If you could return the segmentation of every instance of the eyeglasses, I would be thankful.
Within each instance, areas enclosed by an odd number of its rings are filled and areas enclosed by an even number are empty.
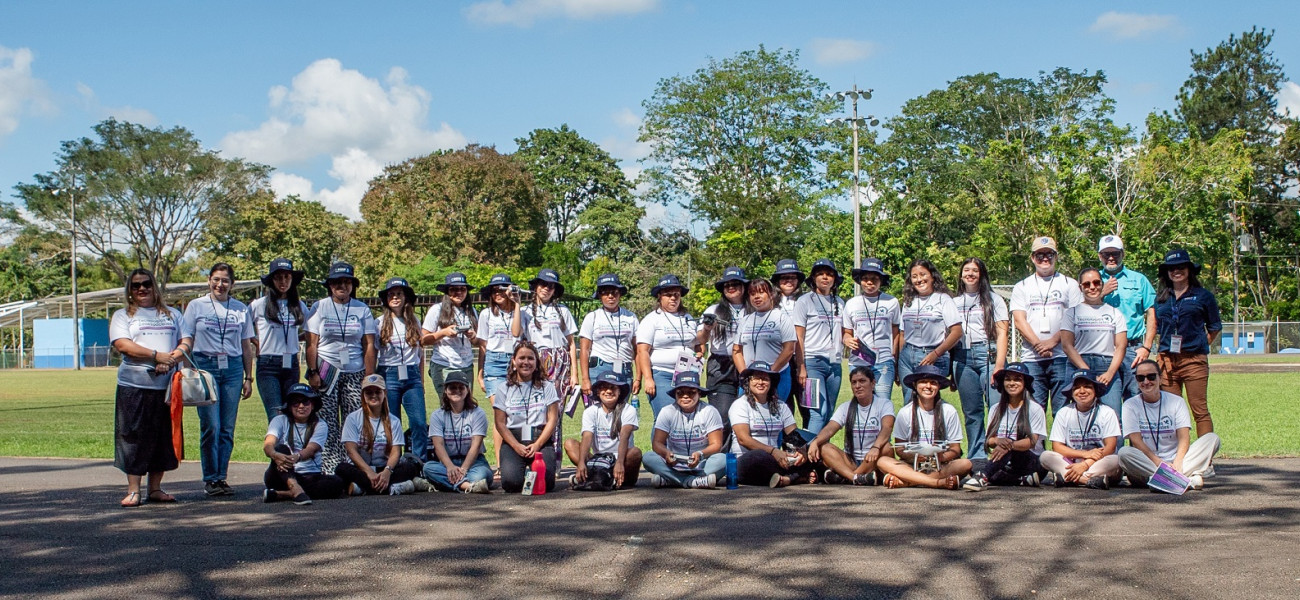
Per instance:
[[[660,298],[668,298],[672,299],[681,298],[682,294],[679,292],[669,292],[665,291],[660,293]]]
[[[1159,377],[1159,373],[1153,373],[1149,374],[1135,374],[1134,377],[1137,382],[1150,381],[1157,381]]]
[[[152,289],[154,284],[152,280],[146,280],[144,281],[132,281],[130,284],[130,289],[134,290],[141,289]]]
[[[1092,280],[1080,282],[1081,288],[1089,288],[1100,287],[1104,284],[1099,280]]]
[[[598,290],[598,294],[602,296],[609,295],[617,295],[621,294],[621,290],[617,288],[611,287],[605,287]]]

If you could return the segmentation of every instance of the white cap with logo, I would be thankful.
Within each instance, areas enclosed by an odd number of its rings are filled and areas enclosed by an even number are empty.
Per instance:
[[[1098,244],[1098,253],[1108,249],[1123,250],[1124,246],[1122,241],[1117,235],[1108,235],[1101,238]]]

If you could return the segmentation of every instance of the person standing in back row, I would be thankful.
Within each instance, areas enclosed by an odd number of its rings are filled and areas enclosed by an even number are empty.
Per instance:
[[[898,371],[903,380],[920,366],[933,365],[946,374],[950,372],[951,362],[948,352],[962,340],[962,320],[950,291],[936,267],[929,260],[917,259],[912,262],[908,269],[908,276],[904,283],[901,320],[904,344],[898,358]],[[904,386],[904,402],[911,402],[914,390]]]
[[[702,355],[702,346],[696,342],[696,322],[683,306],[683,298],[689,291],[680,281],[676,275],[669,274],[661,277],[650,292],[657,298],[658,308],[645,316],[641,321],[636,333],[637,359],[645,392],[656,417],[663,408],[673,403],[674,399],[668,392],[673,386],[673,379],[681,364],[688,362],[690,357],[697,359]]]
[[[324,284],[330,295],[316,303],[306,324],[307,340],[304,353],[308,364],[307,378],[310,385],[322,392],[321,420],[328,426],[328,437],[322,458],[324,473],[335,474],[335,469],[345,458],[341,423],[344,418],[362,408],[362,381],[365,376],[374,373],[376,366],[376,322],[369,307],[355,298],[355,291],[359,284],[351,264],[339,261],[332,264]],[[329,381],[322,379],[323,370]]]
[[[1121,397],[1126,399],[1138,394],[1139,389],[1133,375],[1136,365],[1151,356],[1156,339],[1155,290],[1146,276],[1123,266],[1124,243],[1117,235],[1106,235],[1098,242],[1098,256],[1102,264],[1101,275],[1103,283],[1103,302],[1116,308],[1125,319],[1127,342],[1120,371]]]
[[[705,309],[698,328],[698,341],[709,348],[709,355],[706,362],[707,383],[709,387],[708,404],[716,408],[724,423],[723,432],[725,438],[730,436],[729,410],[732,403],[738,395],[739,377],[732,355],[732,347],[736,341],[740,323],[746,313],[746,287],[749,281],[740,267],[730,266],[724,269],[723,276],[714,284],[721,296],[718,302]]]
[[[636,335],[640,322],[636,315],[621,306],[621,299],[629,292],[616,274],[606,273],[598,277],[593,298],[600,301],[601,306],[585,315],[579,333],[581,357],[578,367],[583,394],[594,401],[592,382],[606,371],[620,374],[631,382],[631,406],[639,408],[637,395],[640,391],[642,373],[634,374],[634,363],[636,348]]]
[[[442,398],[445,379],[451,372],[460,372],[468,382],[474,380],[473,368],[478,322],[477,314],[471,305],[467,295],[475,288],[469,286],[464,273],[454,272],[445,276],[445,282],[434,287],[443,297],[442,302],[427,309],[422,326],[422,344],[432,349],[429,362],[429,374],[436,395]]]
[[[805,360],[801,363],[794,363],[798,370],[798,375],[794,382],[795,387],[803,388],[810,378],[821,384],[817,386],[818,398],[806,400],[805,404],[814,405],[805,421],[806,429],[815,436],[828,424],[834,414],[841,386],[843,349],[841,320],[845,302],[837,294],[844,279],[829,259],[818,259],[813,265],[808,283],[811,290],[796,301],[793,322],[797,339],[796,354]]]
[[[280,415],[289,387],[299,382],[299,347],[300,329],[309,314],[306,305],[299,298],[298,286],[304,275],[303,271],[293,269],[293,262],[284,258],[276,258],[268,265],[268,273],[261,278],[267,294],[252,301],[249,305],[257,337],[256,384],[269,421]]]
[[[866,366],[873,369],[874,396],[877,401],[892,402],[892,390],[896,377],[896,359],[903,341],[900,330],[901,308],[897,298],[883,291],[889,286],[890,277],[883,269],[883,263],[877,258],[868,258],[863,260],[861,267],[852,270],[852,277],[860,285],[861,293],[848,300],[843,311],[842,331],[844,344],[849,350],[849,367]]]
[[[1084,301],[1077,280],[1057,272],[1058,253],[1054,238],[1043,236],[1032,241],[1031,260],[1035,272],[1013,286],[1010,308],[1014,326],[1022,337],[1021,358],[1033,379],[1032,395],[1035,402],[1046,409],[1050,400],[1053,414],[1067,402],[1061,391],[1065,387],[1070,371],[1069,363],[1061,345],[1060,327],[1064,312]]]
[[[775,305],[790,323],[794,323],[796,302],[803,296],[802,287],[808,277],[799,268],[796,260],[787,258],[778,261],[771,280],[776,292]],[[799,416],[806,428],[811,416],[809,410],[800,404],[804,393],[801,385],[789,385],[783,399]],[[793,384],[799,365],[803,365],[805,360],[802,351],[802,347],[796,344],[795,353],[791,360],[791,382]]]
[[[1198,277],[1201,267],[1193,262],[1186,250],[1176,249],[1168,252],[1158,270],[1160,286],[1156,302],[1156,310],[1159,338],[1159,365],[1163,377],[1162,390],[1185,397],[1188,401],[1195,422],[1198,437],[1211,433],[1214,429],[1208,406],[1208,353],[1221,332],[1222,326],[1219,308],[1214,294],[1201,286]]]

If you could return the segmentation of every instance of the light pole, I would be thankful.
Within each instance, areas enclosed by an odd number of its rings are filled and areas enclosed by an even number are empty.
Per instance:
[[[76,249],[76,192],[83,188],[76,186],[75,172],[68,170],[70,182],[65,181],[66,187],[52,191],[56,195],[63,193],[68,195],[70,203],[71,277],[71,287],[72,309],[74,325],[73,331],[74,343],[74,368],[79,371],[82,366],[79,325],[77,279],[76,266],[77,262]]]
[[[868,125],[875,126],[880,123],[874,116],[858,117],[858,99],[871,100],[873,90],[859,90],[855,84],[851,90],[827,94],[826,98],[841,101],[851,99],[852,118],[835,118],[826,120],[828,125],[850,124],[852,131],[853,159],[853,174],[852,206],[854,218],[854,268],[860,267],[861,263],[860,202],[859,197],[860,192],[859,169],[859,141],[858,131],[860,126]]]

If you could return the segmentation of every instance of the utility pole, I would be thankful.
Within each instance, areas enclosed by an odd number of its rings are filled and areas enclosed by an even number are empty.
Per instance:
[[[854,269],[861,266],[861,222],[860,218],[859,139],[859,127],[865,125],[876,126],[880,123],[872,114],[860,119],[858,113],[858,99],[871,100],[873,89],[859,90],[855,83],[851,90],[829,94],[825,97],[839,101],[851,100],[852,117],[847,119],[841,118],[826,119],[827,124],[843,124],[847,123],[851,125],[853,150],[853,173],[852,207],[854,218]]]

